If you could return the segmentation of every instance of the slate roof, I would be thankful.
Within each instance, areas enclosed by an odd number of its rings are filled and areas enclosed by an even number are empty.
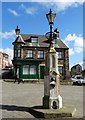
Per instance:
[[[38,37],[38,45],[36,46],[45,47],[49,47],[49,44],[44,41],[47,41],[47,38],[43,35],[29,34],[20,34],[21,37],[19,37],[21,38],[17,37],[14,43],[16,42],[20,42],[20,39],[22,43],[22,39],[26,46],[28,44],[26,43],[31,43],[31,37]],[[68,47],[63,43],[64,42],[59,39],[57,39],[57,44],[54,45],[56,49],[57,48],[61,48],[68,49]]]
[[[82,68],[83,67],[79,64],[74,65],[71,69],[72,71],[72,69],[77,67],[78,66]]]

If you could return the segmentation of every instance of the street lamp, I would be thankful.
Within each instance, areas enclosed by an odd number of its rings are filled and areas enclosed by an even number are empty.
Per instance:
[[[54,20],[56,16],[56,14],[51,12],[53,11],[50,9],[50,12],[47,14],[46,15],[48,21],[50,26],[50,32],[46,33],[46,37],[49,41],[50,45],[50,47],[53,45],[52,42],[54,38],[54,32],[52,32],[52,25],[54,24]]]
[[[54,20],[56,16],[56,14],[51,12],[53,11],[50,9],[50,11],[47,15],[46,13],[47,20],[48,18],[49,25],[53,25],[54,24]]]

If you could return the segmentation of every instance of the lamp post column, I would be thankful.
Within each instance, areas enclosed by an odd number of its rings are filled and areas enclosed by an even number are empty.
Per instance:
[[[50,47],[53,46],[52,43],[52,24],[50,24]]]
[[[45,72],[44,77],[45,75],[44,80],[44,92],[43,103],[43,107],[47,109],[53,108],[52,109],[62,108],[62,97],[60,96],[59,89],[59,80],[58,65],[58,58],[57,53],[53,45],[53,42],[52,42],[54,38],[53,39],[53,34],[52,29],[53,21],[51,20],[54,20],[56,14],[52,13],[51,9],[48,15],[47,13],[46,15],[49,21],[50,28],[50,32],[47,33],[51,33],[47,35],[47,34],[45,35],[49,36],[48,39],[50,46],[49,45],[49,50],[46,54],[46,59],[45,68]]]

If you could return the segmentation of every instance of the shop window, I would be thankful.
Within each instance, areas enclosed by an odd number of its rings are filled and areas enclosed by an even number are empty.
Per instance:
[[[35,65],[31,65],[30,68],[30,74],[36,74],[36,66]]]
[[[29,65],[24,65],[23,68],[23,74],[29,74]]]
[[[36,66],[34,65],[24,65],[23,68],[23,74],[25,75],[30,74],[28,75],[32,75],[36,74]]]

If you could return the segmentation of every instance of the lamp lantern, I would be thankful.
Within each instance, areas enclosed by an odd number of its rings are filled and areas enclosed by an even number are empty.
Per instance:
[[[50,9],[50,12],[47,14],[46,15],[47,19],[49,23],[49,24],[53,24],[54,22],[54,18],[55,20],[56,14],[51,12],[53,11]]]

